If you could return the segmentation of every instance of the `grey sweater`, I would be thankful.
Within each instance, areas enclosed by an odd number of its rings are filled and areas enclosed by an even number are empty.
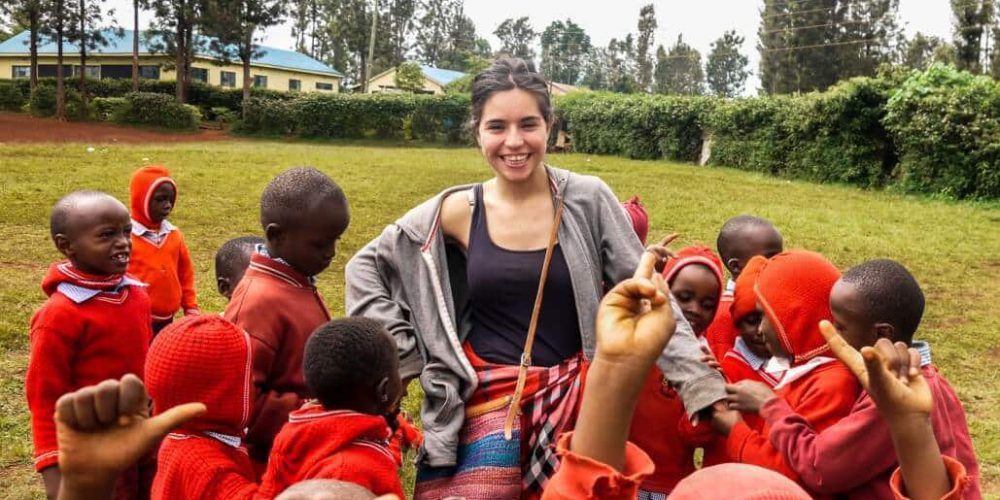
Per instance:
[[[469,185],[451,188],[411,210],[353,256],[346,267],[346,311],[350,316],[364,316],[382,321],[398,342],[402,377],[419,376],[424,395],[421,413],[425,442],[418,459],[433,467],[455,466],[460,430],[464,421],[464,404],[477,388],[477,375],[461,348],[469,330],[463,253],[446,242],[440,227],[440,209],[444,198],[452,192],[470,189]],[[564,199],[564,213],[558,236],[570,272],[585,357],[592,359],[595,348],[595,319],[604,284],[614,284],[632,276],[644,249],[612,190],[597,177],[580,175],[548,166],[549,175]],[[673,306],[677,324],[676,332],[656,364],[678,390],[687,410],[692,415],[725,397],[723,377],[700,361],[702,354],[697,340],[675,301]]]

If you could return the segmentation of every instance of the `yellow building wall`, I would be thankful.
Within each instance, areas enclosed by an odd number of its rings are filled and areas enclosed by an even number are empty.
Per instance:
[[[251,65],[251,77],[258,75],[267,76],[267,89],[289,91],[289,80],[296,79],[301,80],[301,91],[306,92],[316,92],[335,93],[339,91],[340,82],[338,77],[300,72],[276,68]],[[198,58],[191,67],[206,69],[208,73],[208,83],[217,86],[221,86],[221,71],[230,71],[236,74],[236,88],[242,88],[242,67],[238,64],[216,65],[211,60]],[[0,79],[11,79],[13,66],[30,66],[30,58],[22,57],[0,56]],[[99,56],[88,57],[87,66],[104,64],[117,65],[131,65],[131,56]],[[162,64],[170,60],[165,57],[147,57],[140,57],[140,65]],[[78,53],[64,56],[64,65],[70,66],[79,64]],[[176,76],[174,71],[160,68],[160,80],[174,80]],[[38,57],[39,64],[56,64],[56,57],[47,55]],[[332,85],[333,89],[328,91],[316,89],[316,83],[327,83]]]
[[[368,87],[368,93],[399,93],[404,92],[396,88],[395,76],[397,71],[392,70],[371,80]],[[444,88],[431,80],[425,78],[423,89],[428,92],[435,94],[435,95],[444,94]]]

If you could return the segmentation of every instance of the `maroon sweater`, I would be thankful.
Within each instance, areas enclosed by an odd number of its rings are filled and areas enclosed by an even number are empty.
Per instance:
[[[255,252],[245,275],[236,288],[224,314],[225,319],[242,328],[250,335],[253,355],[252,373],[255,392],[253,415],[245,442],[251,458],[258,463],[265,463],[275,436],[288,419],[289,414],[300,406],[308,396],[302,367],[305,343],[313,331],[322,324],[330,320],[330,315],[316,289],[305,276],[289,266]]]
[[[786,462],[799,476],[800,482],[813,492],[824,494],[847,494],[849,498],[864,499],[893,499],[894,495],[890,488],[890,477],[898,465],[887,423],[879,415],[873,400],[865,392],[855,404],[849,415],[818,433],[781,398],[772,398],[760,410],[770,427],[770,442],[785,458]],[[934,396],[934,409],[931,416],[935,436],[943,455],[957,459],[964,467],[968,475],[968,482],[963,499],[980,500],[979,470],[963,409],[953,389],[931,364],[922,369]]]

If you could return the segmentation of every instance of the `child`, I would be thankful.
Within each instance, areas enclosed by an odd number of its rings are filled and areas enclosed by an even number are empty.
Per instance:
[[[65,393],[112,378],[117,379],[130,372],[142,376],[143,366],[151,335],[150,301],[142,284],[126,275],[132,246],[129,238],[131,227],[127,209],[116,199],[98,191],[76,191],[56,202],[51,214],[50,233],[56,247],[68,260],[53,263],[42,282],[42,289],[49,297],[32,318],[30,325],[30,355],[25,382],[25,390],[31,417],[35,469],[41,473],[48,498],[55,498],[60,482],[55,424],[53,418],[56,400]],[[139,471],[134,468],[121,476],[116,493],[116,498],[138,498],[141,490]]]
[[[759,331],[762,314],[757,310],[755,294],[753,288],[761,269],[766,265],[767,259],[758,255],[749,261],[743,271],[736,280],[730,311],[730,316],[739,333],[733,347],[723,357],[720,361],[721,368],[729,383],[734,384],[743,380],[751,380],[761,382],[773,387],[779,383],[780,374],[768,373],[764,368],[771,355]]]
[[[893,260],[881,259],[866,262],[847,271],[832,288],[830,303],[834,325],[846,342],[856,349],[874,345],[881,338],[915,347],[921,354],[920,368],[933,396],[934,410],[929,416],[941,453],[962,462],[970,481],[963,498],[981,499],[978,477],[978,465],[961,403],[950,385],[931,363],[929,345],[912,340],[924,311],[924,296],[916,280],[903,266]],[[822,431],[814,430],[809,422],[777,397],[762,405],[761,414],[770,425],[772,441],[801,479],[806,487],[818,493],[845,494],[850,498],[867,499],[891,499],[890,476],[897,465],[888,424],[880,415],[871,397],[866,393],[855,404],[848,416]],[[846,449],[852,450],[849,456],[842,453]]]
[[[258,247],[242,280],[235,289],[224,314],[226,319],[249,333],[253,347],[253,379],[255,390],[255,401],[246,442],[250,456],[259,467],[266,463],[272,441],[293,410],[298,409],[309,395],[302,373],[303,350],[308,336],[331,317],[315,286],[315,276],[327,268],[334,256],[337,242],[349,224],[349,210],[346,197],[338,185],[326,175],[313,168],[300,167],[288,170],[275,177],[264,190],[261,199],[260,217],[267,244]]]
[[[217,315],[198,315],[184,318],[162,330],[150,349],[146,363],[146,384],[153,403],[153,414],[157,415],[191,402],[205,403],[207,411],[175,429],[163,441],[159,449],[157,473],[153,483],[152,496],[153,500],[179,498],[214,498],[230,500],[250,500],[258,490],[254,468],[241,442],[251,412],[251,347],[248,335]]]
[[[257,246],[265,243],[265,239],[255,236],[244,236],[227,240],[217,251],[215,257],[215,275],[218,292],[227,299],[231,299],[232,293],[242,279],[250,262],[251,257]]]
[[[278,435],[261,485],[260,496],[272,498],[296,482],[311,479],[337,479],[355,483],[365,487],[377,495],[394,494],[403,499],[402,486],[398,476],[398,466],[388,447],[391,433],[384,416],[398,412],[399,400],[403,392],[395,343],[384,327],[376,321],[365,318],[344,318],[324,324],[309,338],[305,351],[304,369],[307,387],[318,398],[289,415],[289,421]]]
[[[728,281],[720,303],[719,311],[714,321],[705,334],[712,355],[720,361],[733,346],[740,333],[731,314],[735,282],[754,256],[772,257],[783,250],[783,238],[778,229],[765,219],[747,214],[731,218],[725,222],[717,238],[717,249],[724,264],[729,271],[732,278]]]
[[[678,482],[695,471],[694,450],[709,443],[711,436],[692,428],[680,397],[659,368],[653,367],[643,387],[633,420],[629,439],[649,455],[656,467],[655,471],[641,486],[642,491],[651,496],[668,494]],[[668,261],[663,273],[671,292],[696,336],[701,336],[712,321],[723,286],[722,264],[709,248],[698,245],[684,248],[676,252],[677,258]]]
[[[177,196],[177,186],[167,169],[161,166],[148,166],[139,169],[133,174],[130,184],[130,197],[133,253],[128,272],[149,286],[148,290],[151,304],[154,335],[173,320],[175,313],[182,308],[185,315],[199,313],[196,297],[193,268],[189,252],[181,232],[166,219],[175,205]]]
[[[840,277],[839,271],[820,254],[804,251],[787,251],[770,258],[760,272],[754,287],[759,309],[763,312],[760,330],[773,357],[768,365],[786,365],[782,380],[776,387],[776,394],[820,432],[831,426],[849,413],[860,392],[860,388],[854,376],[844,365],[825,355],[831,352],[817,326],[821,320],[829,320],[831,316],[829,304],[830,289]],[[772,469],[796,480],[800,478],[770,441],[771,433],[768,425],[756,432],[740,418],[739,411],[759,411],[760,401],[752,397],[761,393],[772,394],[768,385],[744,380],[738,384],[727,386],[731,410],[714,412],[713,423],[718,431],[727,436],[727,451],[731,459]]]
[[[634,230],[637,236],[643,245],[646,245],[649,229],[649,216],[638,195],[634,195],[628,200],[620,204],[628,216]]]

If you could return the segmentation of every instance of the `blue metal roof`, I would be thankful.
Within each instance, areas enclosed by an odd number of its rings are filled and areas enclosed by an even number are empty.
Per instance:
[[[426,65],[420,65],[422,72],[426,78],[428,78],[444,86],[445,86],[467,74],[461,72],[438,68]]]
[[[265,46],[260,46],[258,55],[252,59],[252,63],[286,69],[310,72],[342,77],[342,73],[307,55],[294,51]],[[96,54],[111,55],[131,55],[134,34],[133,30],[123,30],[121,36],[114,30],[101,30],[109,45],[89,51]],[[27,55],[29,51],[29,30],[24,30],[0,44],[0,55]],[[48,55],[57,54],[57,46],[53,39],[44,36],[39,39],[38,53]],[[157,35],[141,36],[139,42],[139,54],[151,55],[150,45],[156,45]],[[75,43],[63,42],[64,53],[70,55],[79,51],[78,47]],[[195,52],[197,56],[219,58],[219,53],[204,48]],[[212,38],[199,36],[201,40],[210,41]]]

